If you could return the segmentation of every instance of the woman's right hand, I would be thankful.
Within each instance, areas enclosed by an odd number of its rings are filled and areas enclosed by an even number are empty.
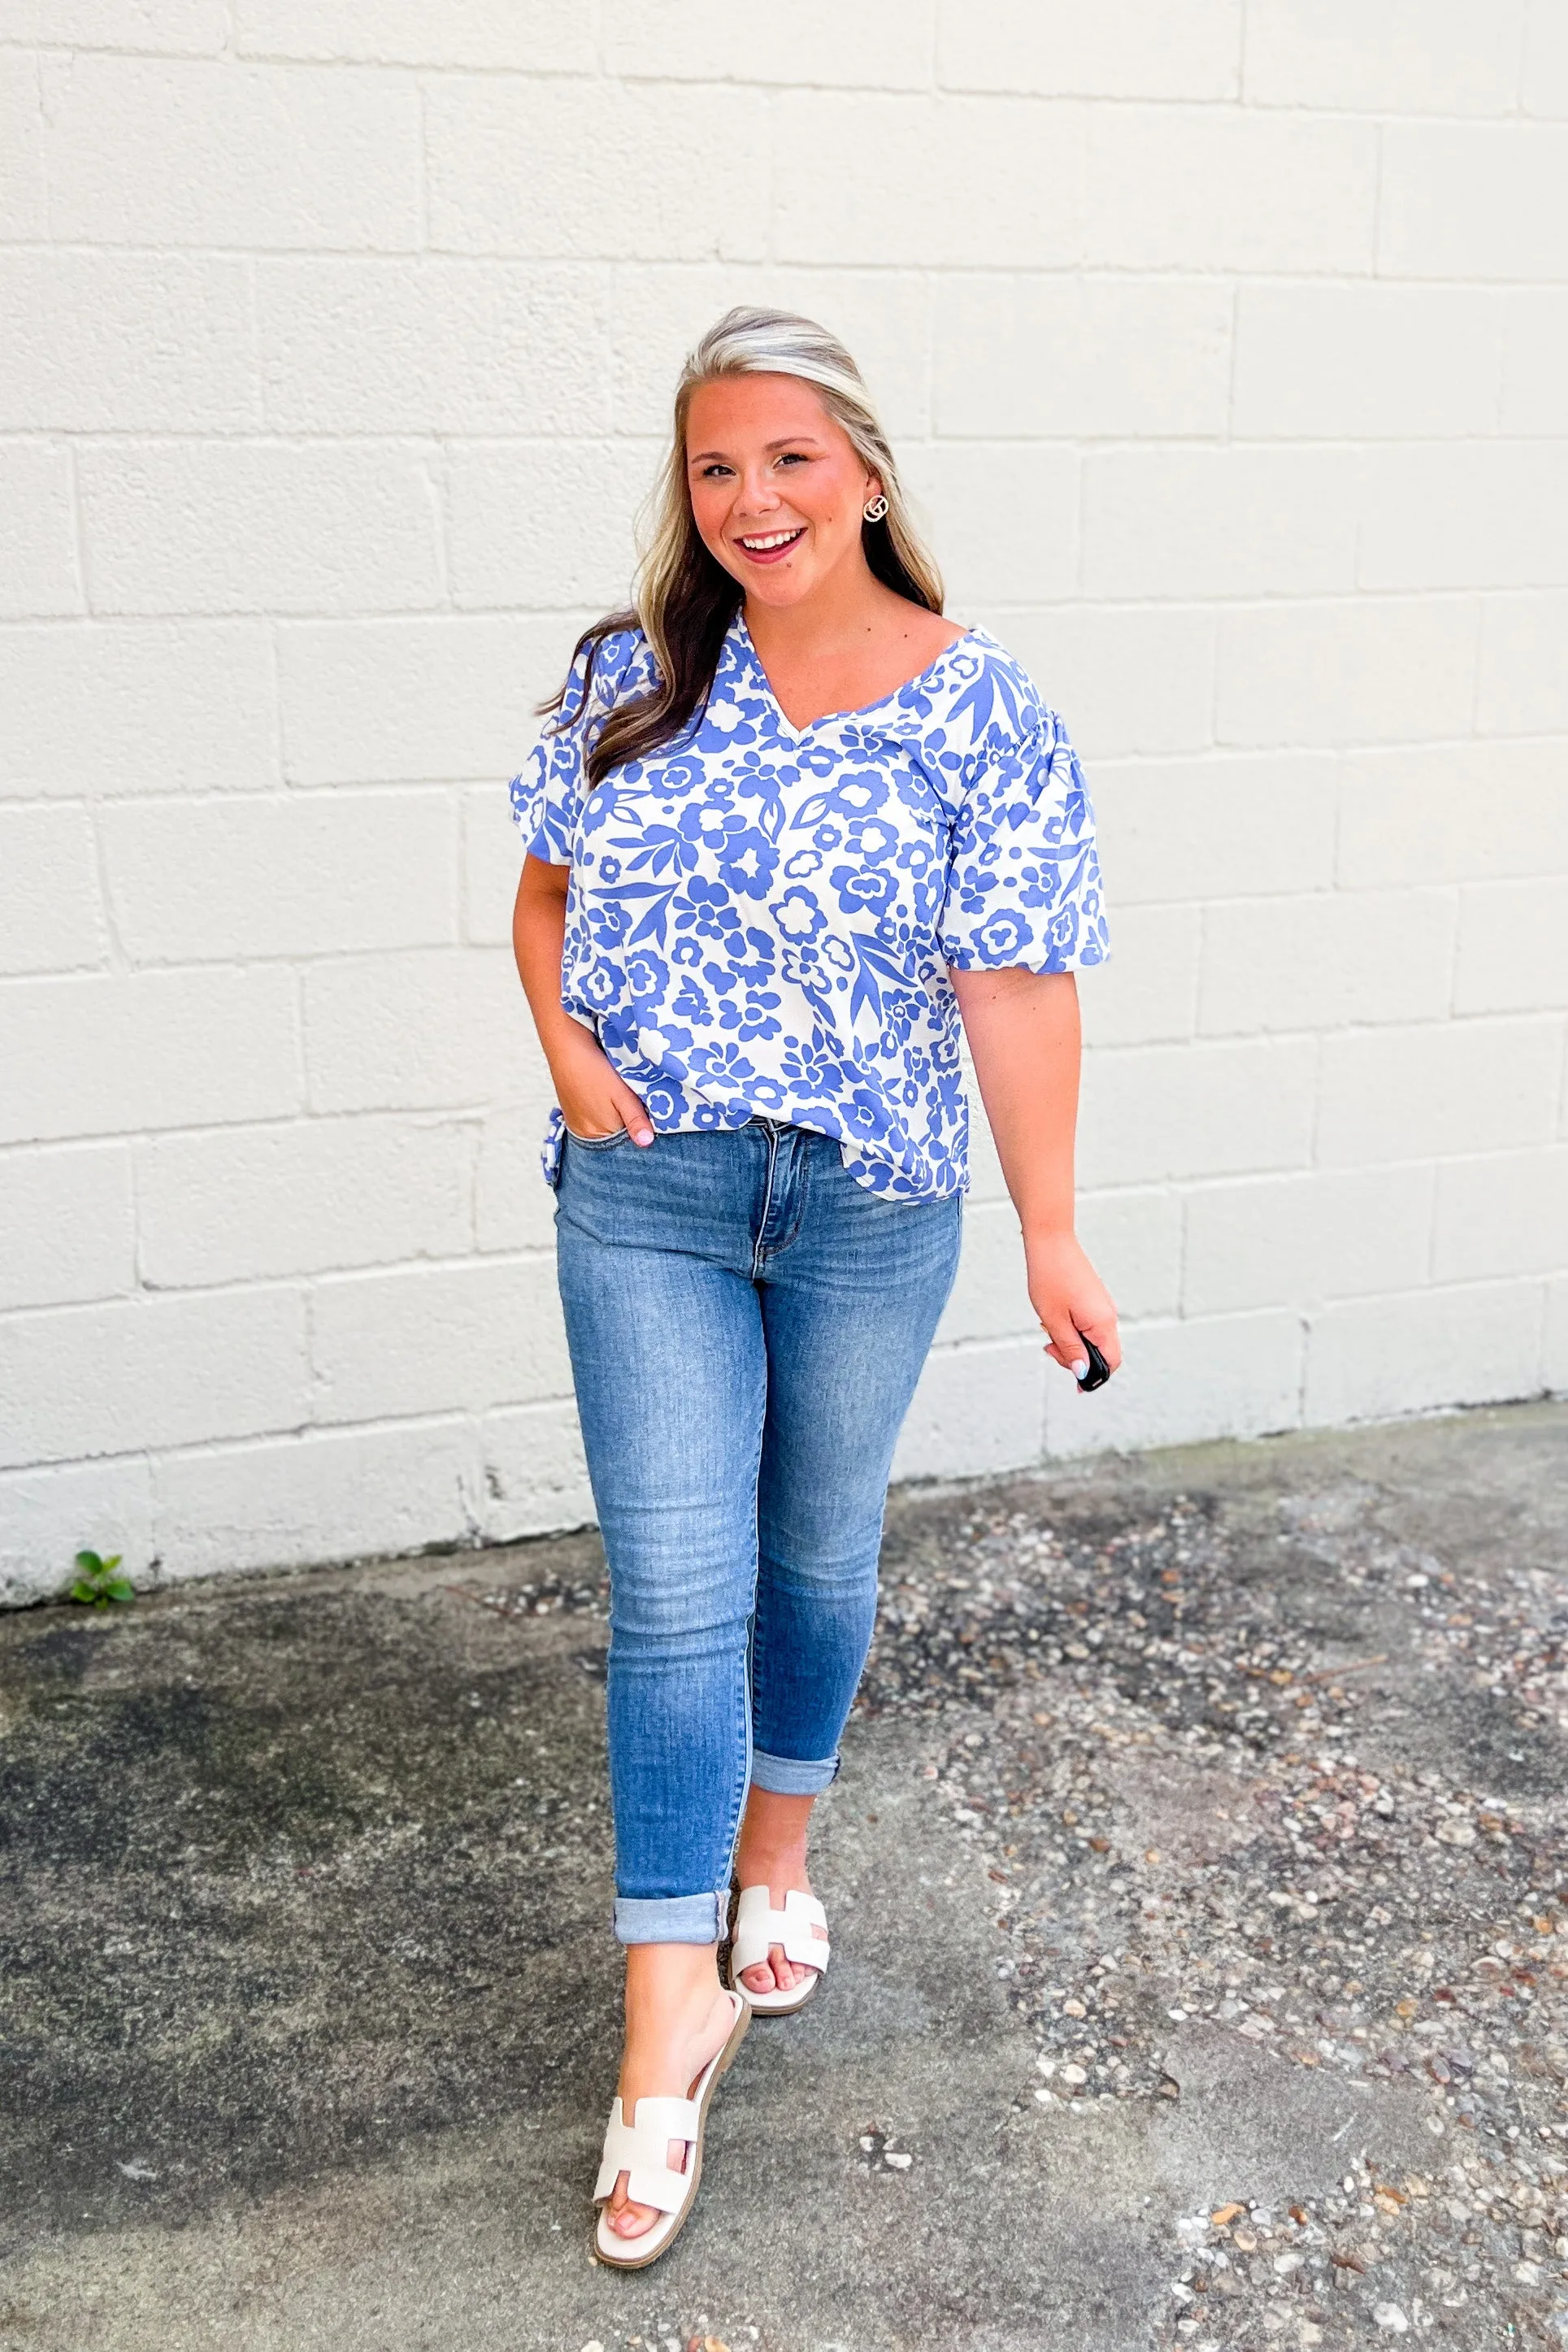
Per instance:
[[[580,1045],[575,1041],[551,1057],[551,1067],[559,1102],[568,1132],[589,1140],[604,1139],[625,1129],[634,1143],[645,1148],[654,1141],[654,1131],[643,1101],[620,1076],[595,1038],[580,1030]]]

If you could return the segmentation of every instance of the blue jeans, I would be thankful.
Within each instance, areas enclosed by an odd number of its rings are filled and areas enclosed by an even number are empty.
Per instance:
[[[724,1930],[734,1849],[748,1784],[804,1795],[826,1787],[871,1638],[885,1492],[894,1447],[956,1270],[962,1213],[958,1196],[912,1203],[876,1197],[845,1171],[835,1139],[757,1118],[727,1132],[662,1134],[645,1150],[621,1135],[587,1142],[567,1137],[558,1185],[558,1265],[581,1423],[612,1582],[607,1727],[616,1843],[615,1931],[622,1943],[713,1942]]]

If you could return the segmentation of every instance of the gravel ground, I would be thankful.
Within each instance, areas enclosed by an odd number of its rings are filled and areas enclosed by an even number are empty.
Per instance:
[[[170,1591],[105,1616],[46,1608],[0,1622],[0,2337],[42,2352],[281,2352],[328,2341],[387,2352],[1154,2352],[1375,2346],[1405,2334],[1464,2352],[1509,2344],[1568,2348],[1568,1408],[1545,1406],[1084,1467],[892,1501],[878,1639],[815,1846],[836,1961],[808,2011],[752,2032],[717,2104],[700,2210],[667,2262],[629,2280],[589,2261],[585,2212],[615,2043],[601,1754],[604,1592],[596,1539],[578,1536],[496,1554]]]
[[[1430,2163],[1385,2174],[1356,2150],[1334,2192],[1270,2210],[1239,2179],[1224,2205],[1178,2221],[1166,2323],[1155,2340],[1204,2351],[1274,2338],[1324,2347],[1446,2328],[1469,2310],[1483,2341],[1568,2342],[1568,1879],[1560,1734],[1568,1730],[1568,1585],[1562,1559],[1496,1568],[1461,1545],[1437,1552],[1385,1531],[1367,1510],[1375,1490],[1358,1483],[1280,1504],[1273,1543],[1260,1555],[1256,1523],[1234,1526],[1215,1495],[1186,1495],[1129,1518],[1092,1493],[1011,1491],[901,1532],[861,1708],[931,1723],[930,1778],[961,1837],[985,1853],[1008,1952],[995,1966],[1040,2044],[1038,2103],[1082,2115],[1089,2102],[1180,2096],[1164,2057],[1173,2026],[1198,2020],[1354,2083],[1405,2078],[1426,2096]],[[1455,1738],[1400,1754],[1409,1675],[1439,1675],[1467,1702]],[[984,1687],[986,1724],[969,1723]]]

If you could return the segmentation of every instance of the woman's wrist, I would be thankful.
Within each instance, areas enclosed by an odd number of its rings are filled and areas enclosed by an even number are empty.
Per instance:
[[[598,1073],[609,1061],[594,1034],[564,1012],[559,1026],[552,1024],[550,1035],[541,1038],[547,1063],[559,1092],[563,1082],[568,1086],[586,1074]]]
[[[1065,1210],[1057,1213],[1020,1218],[1020,1226],[1026,1249],[1051,1247],[1076,1241],[1073,1210],[1070,1204]]]

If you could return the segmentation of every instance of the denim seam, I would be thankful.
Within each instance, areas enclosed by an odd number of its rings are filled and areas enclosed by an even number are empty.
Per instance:
[[[794,1152],[795,1187],[795,1213],[788,1231],[780,1234],[769,1255],[779,1257],[798,1240],[804,1224],[809,1203],[813,1153],[808,1138],[805,1141],[797,1140]],[[803,1135],[804,1130],[796,1130],[797,1139]]]
[[[757,1569],[753,1585],[752,1608],[748,1632],[747,1690],[752,1736],[748,1746],[747,1763],[747,1780],[749,1785],[756,1752],[756,1727],[758,1695],[766,1684],[766,1652],[762,1649],[759,1611],[761,1565],[760,1528],[757,1549]],[[766,1416],[762,1441],[766,1444]],[[759,1486],[761,1458],[759,1451]]]
[[[778,1131],[771,1122],[762,1121],[768,1139],[768,1157],[761,1213],[758,1221],[751,1269],[751,1278],[754,1283],[760,1279],[763,1268],[765,1243],[768,1218],[771,1209],[775,1177],[777,1169],[779,1139]]]
[[[737,1853],[751,1774],[753,1747],[752,1666],[755,1634],[757,1592],[759,1571],[759,1545],[754,1534],[750,1606],[742,1677],[741,1702],[743,1738],[742,1770],[733,1796],[726,1885],[734,1883]],[[767,1410],[767,1390],[765,1375],[761,1410],[755,1428],[754,1449],[759,1476]],[[720,1920],[720,1940],[727,1928],[727,1916]],[[770,1149],[776,1145],[776,1139],[769,1136]]]
[[[743,1668],[741,1704],[743,1739],[742,1769],[733,1793],[730,1806],[731,1819],[725,1881],[727,1887],[734,1883],[737,1853],[751,1774],[753,1749],[753,1730],[750,1681],[750,1640],[748,1632],[747,1654]],[[721,1941],[727,1926],[727,1918],[720,1918],[719,1932]]]
[[[764,1251],[768,1218],[772,1213],[777,1171],[776,1161],[770,1163],[767,1200],[753,1268],[753,1281],[766,1278],[768,1265],[785,1253],[800,1237],[808,1213],[811,1179],[812,1154],[806,1129],[780,1130],[769,1125],[768,1129],[777,1147],[787,1140],[790,1153],[790,1177],[795,1193],[793,1213],[787,1229],[778,1234]]]

